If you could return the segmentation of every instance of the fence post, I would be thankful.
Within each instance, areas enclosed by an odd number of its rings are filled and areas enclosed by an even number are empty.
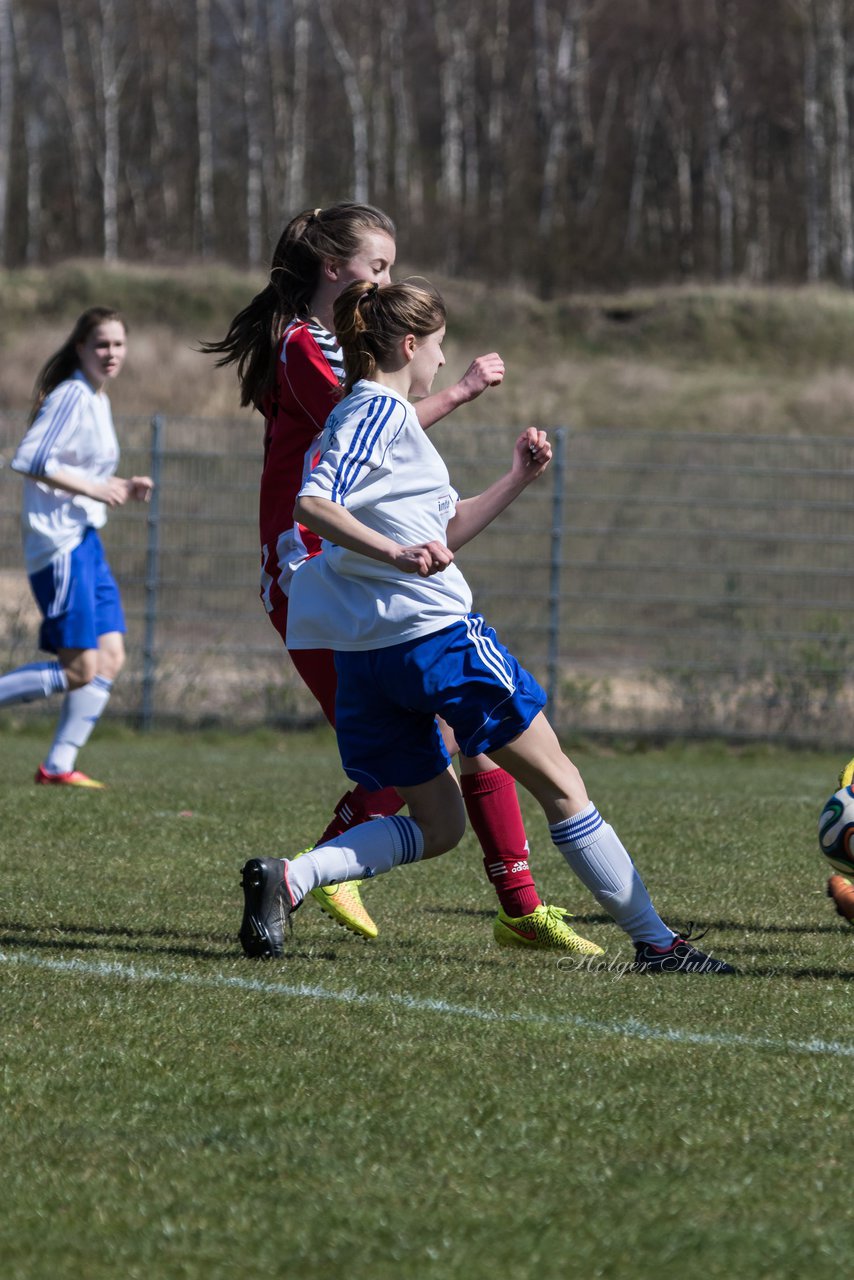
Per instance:
[[[157,665],[155,639],[158,605],[159,580],[160,492],[163,429],[164,425],[162,415],[156,413],[151,421],[150,475],[155,485],[148,508],[147,523],[147,553],[146,560],[142,695],[140,721],[141,729],[148,730],[153,723],[156,670]]]
[[[552,723],[557,725],[558,713],[560,633],[560,602],[562,559],[563,517],[563,497],[565,485],[567,430],[564,426],[555,429],[552,465],[553,486],[552,491],[552,518],[550,552],[547,692]]]

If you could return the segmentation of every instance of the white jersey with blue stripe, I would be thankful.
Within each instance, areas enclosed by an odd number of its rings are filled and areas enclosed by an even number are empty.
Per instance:
[[[47,396],[12,460],[11,467],[25,476],[22,510],[22,530],[26,567],[29,574],[36,573],[60,555],[71,551],[80,543],[88,526],[99,528],[106,523],[107,509],[104,503],[52,487],[48,481],[59,469],[81,479],[103,481],[115,474],[119,459],[119,450],[108,397],[94,391],[82,371],[78,370],[71,378],[61,383]]]
[[[329,417],[320,440],[321,457],[303,486],[300,496],[319,496],[340,504],[369,528],[406,547],[447,540],[447,524],[455,513],[458,495],[450,483],[446,465],[420,425],[410,403],[386,386],[362,379]],[[426,579],[325,541],[322,554],[301,565],[291,584],[287,642],[291,648],[323,648],[352,651],[387,647],[440,629],[469,614],[472,597],[468,585],[456,564]]]

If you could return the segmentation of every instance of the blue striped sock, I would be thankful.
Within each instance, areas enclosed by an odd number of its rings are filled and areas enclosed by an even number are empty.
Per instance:
[[[287,875],[292,894],[298,902],[315,888],[356,879],[367,879],[389,871],[396,866],[418,861],[423,855],[423,838],[420,828],[412,819],[396,815],[365,822],[288,863]]]
[[[642,942],[661,947],[668,947],[675,936],[660,918],[653,905],[646,888],[630,857],[613,829],[604,821],[592,801],[585,809],[562,822],[550,825],[552,839],[572,870],[593,895],[596,900],[630,936],[634,942]]]
[[[37,662],[16,669],[0,677],[0,706],[15,703],[26,703],[36,701],[67,690],[68,684],[64,670],[58,662]]]

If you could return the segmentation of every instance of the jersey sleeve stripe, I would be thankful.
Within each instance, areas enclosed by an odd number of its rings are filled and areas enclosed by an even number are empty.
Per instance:
[[[350,448],[338,468],[332,487],[332,500],[341,503],[356,481],[359,469],[365,464],[399,402],[392,397],[377,397],[369,411],[356,428]]]
[[[38,476],[45,474],[45,468],[51,454],[57,447],[72,418],[73,412],[79,400],[80,393],[74,386],[69,386],[55,406],[51,406],[52,420],[45,430],[44,436],[35,453],[30,468],[30,474]]]

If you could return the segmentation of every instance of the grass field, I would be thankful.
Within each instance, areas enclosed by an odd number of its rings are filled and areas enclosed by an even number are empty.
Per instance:
[[[300,849],[318,833],[342,786],[331,736],[136,736],[106,726],[86,750],[84,767],[111,782],[105,794],[38,790],[29,781],[45,739],[43,726],[0,736],[4,903],[0,926],[3,1074],[1,1270],[13,1280],[288,1276],[303,1280],[647,1277],[671,1271],[710,1277],[837,1277],[847,1271],[850,1240],[849,1146],[843,1078],[854,1056],[851,1009],[854,939],[822,895],[826,872],[815,849],[815,820],[841,762],[830,756],[692,746],[639,754],[588,748],[574,752],[593,796],[632,849],[665,918],[711,925],[706,945],[740,966],[737,979],[651,978],[628,974],[629,942],[594,908],[547,843],[544,821],[526,805],[535,869],[544,896],[577,911],[585,933],[607,947],[608,965],[582,972],[548,957],[500,951],[491,941],[492,900],[472,837],[445,859],[394,873],[368,890],[381,938],[368,944],[338,929],[309,902],[299,913],[286,961],[255,966],[238,954],[239,868],[249,854]]]

